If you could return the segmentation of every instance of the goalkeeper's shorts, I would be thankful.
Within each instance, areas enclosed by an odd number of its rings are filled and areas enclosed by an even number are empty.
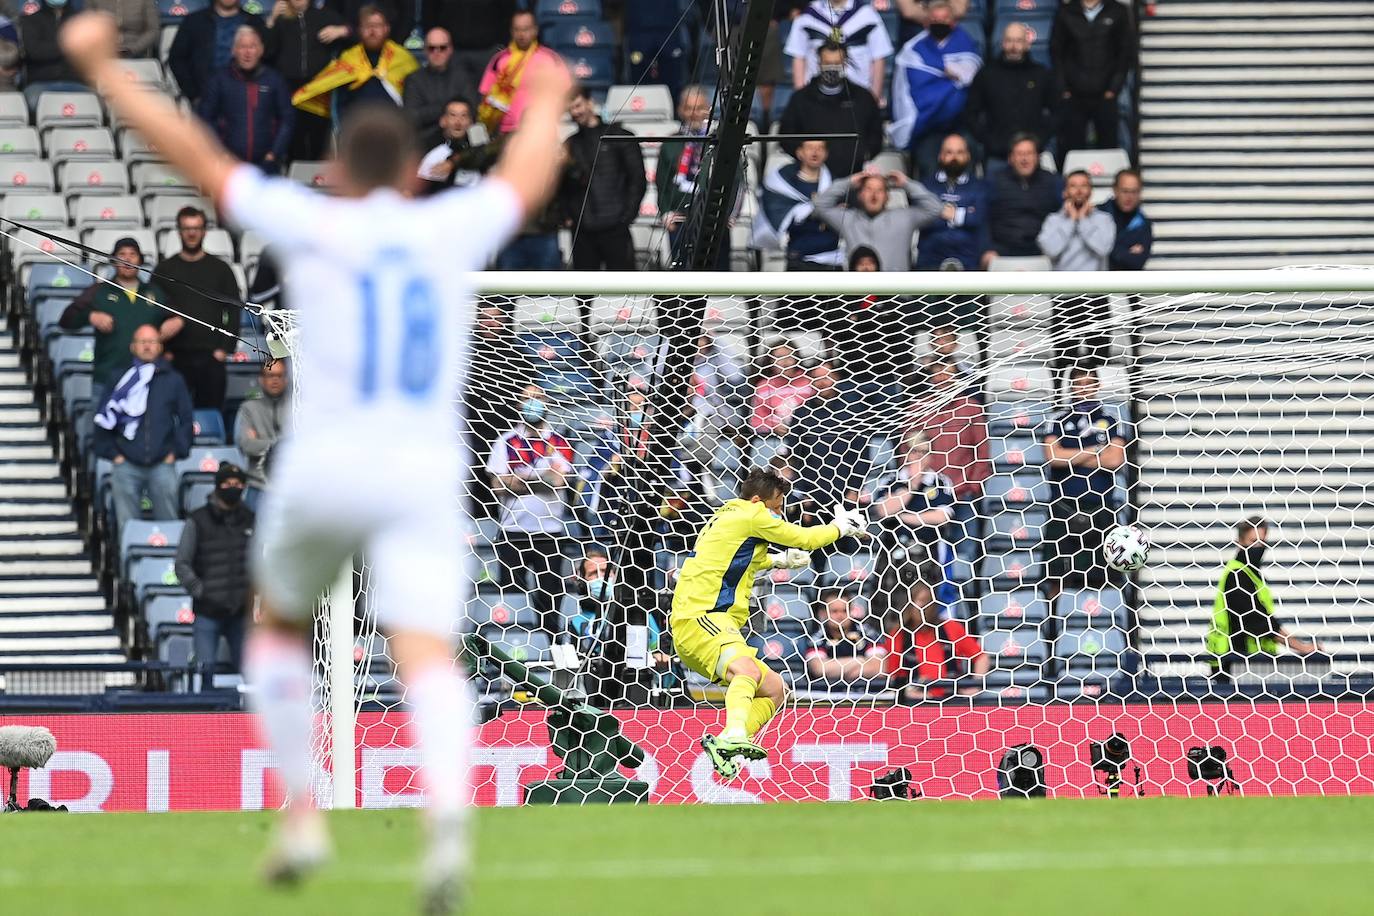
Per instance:
[[[746,642],[738,626],[727,613],[708,613],[698,617],[671,617],[670,624],[675,649],[682,662],[689,668],[716,684],[725,685],[724,671],[735,658],[743,656],[757,659],[757,650]]]

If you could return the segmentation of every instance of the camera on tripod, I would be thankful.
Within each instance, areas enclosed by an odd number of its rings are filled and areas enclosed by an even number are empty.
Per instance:
[[[1239,786],[1227,761],[1228,757],[1226,750],[1219,746],[1200,747],[1195,745],[1186,751],[1186,757],[1188,774],[1191,779],[1207,783],[1206,790],[1209,796],[1220,795],[1223,788],[1230,794],[1236,794],[1239,790]]]
[[[1104,741],[1090,741],[1088,745],[1088,756],[1090,764],[1095,772],[1101,772],[1104,777],[1103,783],[1097,783],[1099,792],[1110,797],[1118,797],[1121,791],[1122,775],[1131,760],[1130,746],[1126,738],[1120,733],[1114,733]],[[1143,796],[1143,788],[1140,784],[1141,774],[1139,766],[1133,766],[1134,795]]]

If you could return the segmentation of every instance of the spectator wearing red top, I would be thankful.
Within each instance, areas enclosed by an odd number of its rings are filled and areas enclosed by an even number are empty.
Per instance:
[[[521,390],[520,423],[494,441],[486,467],[493,490],[501,500],[500,539],[495,546],[503,585],[516,588],[527,574],[532,604],[539,617],[539,626],[554,639],[565,634],[557,616],[565,591],[562,546],[566,536],[568,517],[568,487],[575,481],[573,449],[567,439],[555,431],[547,419],[547,408],[543,390],[533,383]]]
[[[794,411],[815,393],[810,376],[801,365],[792,346],[786,343],[780,343],[771,348],[772,372],[759,382],[752,399],[751,428],[761,435],[786,436]]]
[[[984,675],[990,667],[990,661],[978,642],[959,620],[940,618],[940,609],[929,583],[938,581],[939,571],[932,563],[910,568],[903,590],[907,600],[898,624],[889,635],[884,647],[886,670],[893,686],[899,690],[899,701],[912,703],[948,697],[948,689],[932,683],[965,675]],[[961,695],[977,694],[980,688],[969,686],[958,689]]]
[[[807,673],[812,680],[827,686],[845,686],[858,682],[866,682],[884,675],[886,667],[886,650],[869,636],[855,612],[853,604],[840,589],[822,589],[815,606],[816,632],[805,655]]]
[[[957,500],[953,508],[951,535],[956,553],[962,561],[976,568],[985,523],[981,508],[985,481],[993,474],[989,454],[988,424],[985,407],[966,367],[958,361],[958,337],[953,328],[945,327],[932,331],[932,353],[926,367],[932,393],[916,405],[912,431],[923,432],[932,444],[928,467],[950,479]]]

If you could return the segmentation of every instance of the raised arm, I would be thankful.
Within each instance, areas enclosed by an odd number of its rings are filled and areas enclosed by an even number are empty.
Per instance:
[[[563,159],[551,153],[561,147],[558,132],[558,124],[567,103],[571,83],[569,75],[562,62],[540,62],[537,68],[525,76],[524,81],[529,88],[529,101],[522,115],[518,129],[510,136],[500,159],[491,174],[509,184],[521,201],[526,215],[542,209],[556,188]]]
[[[105,13],[89,12],[73,17],[63,29],[60,37],[63,49],[74,66],[101,95],[118,116],[128,122],[179,171],[218,203],[233,168],[238,164],[200,120],[182,114],[168,97],[126,78],[117,61],[118,34],[114,18]]]

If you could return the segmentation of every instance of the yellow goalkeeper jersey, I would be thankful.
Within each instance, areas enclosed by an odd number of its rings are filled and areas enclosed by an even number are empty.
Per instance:
[[[737,626],[743,626],[748,617],[748,602],[755,575],[768,564],[767,549],[773,545],[811,550],[829,545],[838,539],[840,531],[833,525],[802,527],[776,518],[762,502],[731,499],[719,508],[703,528],[689,557],[681,568],[673,597],[672,617],[689,619],[712,613],[728,613]]]

